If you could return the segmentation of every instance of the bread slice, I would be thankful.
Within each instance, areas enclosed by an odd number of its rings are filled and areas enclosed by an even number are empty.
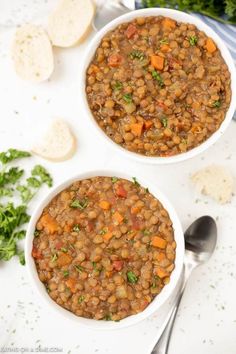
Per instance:
[[[42,27],[30,24],[26,24],[18,29],[16,31],[12,49],[12,55],[14,63],[15,71],[22,79],[27,80],[33,82],[39,82],[44,81],[48,79],[52,73],[54,68],[54,61],[53,57],[52,46],[48,36],[44,29]]]
[[[54,12],[50,16],[48,22],[48,28],[47,28],[49,36],[54,46],[63,47],[69,47],[73,46],[84,39],[89,32],[95,13],[95,6],[92,0],[61,0],[58,5]]]
[[[224,204],[230,202],[233,193],[234,181],[232,176],[224,167],[216,165],[211,165],[197,172],[191,176],[191,179],[194,184],[199,192],[205,195],[207,195],[214,199],[219,203]]]
[[[75,153],[76,147],[76,141],[67,123],[62,120],[57,119],[53,122],[47,133],[43,139],[42,142],[32,148],[32,152],[46,159],[51,161],[56,162],[64,161],[70,158]]]

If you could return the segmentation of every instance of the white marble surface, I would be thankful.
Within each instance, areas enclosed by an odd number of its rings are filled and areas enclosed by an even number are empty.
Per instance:
[[[144,165],[125,159],[110,148],[91,130],[80,102],[79,91],[80,66],[86,45],[66,50],[55,49],[55,71],[50,81],[39,85],[33,85],[22,81],[15,76],[10,57],[10,47],[15,25],[21,23],[26,19],[39,23],[44,23],[48,11],[55,4],[55,0],[46,1],[0,0],[0,7],[0,147],[1,151],[10,147],[29,149],[32,143],[48,126],[54,117],[62,117],[70,123],[78,140],[78,151],[72,159],[64,163],[53,164],[34,158],[21,164],[28,168],[37,162],[46,166],[54,176],[55,184],[60,182],[66,177],[89,168],[114,167],[128,170],[137,177],[140,173],[157,184],[169,198],[177,210],[184,229],[200,215],[209,214],[216,218],[219,232],[217,249],[210,262],[197,270],[193,276],[185,293],[172,338],[169,354],[236,354],[236,348],[236,212],[236,201],[235,196],[230,204],[222,206],[205,197],[199,197],[193,189],[189,180],[189,175],[196,170],[212,163],[217,163],[227,167],[236,177],[236,123],[232,122],[226,133],[220,141],[203,154],[189,161],[169,166],[154,166]],[[167,307],[152,317],[133,327],[109,333],[95,332],[66,321],[45,307],[38,295],[34,293],[28,281],[25,267],[20,266],[16,260],[0,265],[0,353],[3,346],[36,348],[40,344],[44,347],[54,347],[63,348],[63,353],[88,354],[149,354],[152,345],[158,335],[158,328],[166,319]],[[31,204],[31,211],[39,199],[47,192],[46,187]]]

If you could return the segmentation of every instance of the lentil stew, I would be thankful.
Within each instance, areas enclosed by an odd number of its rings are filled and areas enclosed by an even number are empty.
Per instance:
[[[102,39],[86,72],[86,88],[87,100],[91,111],[97,123],[107,136],[122,147],[133,152],[148,156],[171,156],[185,152],[198,146],[210,137],[214,132],[218,130],[225,117],[231,101],[231,77],[226,64],[217,46],[211,38],[192,24],[179,22],[167,17],[155,16],[150,17],[139,17],[130,22],[124,23],[107,33]]]
[[[45,286],[51,298],[61,306],[78,316],[99,320],[103,319],[116,321],[143,311],[148,305],[170,280],[171,274],[175,266],[175,252],[176,246],[173,227],[168,213],[156,198],[134,178],[133,182],[115,177],[95,177],[75,182],[56,196],[52,200],[44,209],[36,224],[32,253],[40,280]]]

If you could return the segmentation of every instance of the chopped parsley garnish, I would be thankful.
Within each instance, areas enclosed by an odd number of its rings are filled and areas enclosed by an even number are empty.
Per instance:
[[[148,193],[149,193],[149,189],[147,188],[145,188],[145,192]]]
[[[142,232],[144,236],[148,236],[152,233],[151,232],[145,229],[143,230],[142,231]]]
[[[40,233],[40,231],[36,229],[35,228],[34,235],[36,237],[38,237]]]
[[[69,276],[69,271],[67,270],[65,271],[63,271],[63,276],[65,277]]]
[[[219,108],[221,105],[221,101],[219,100],[217,100],[213,102],[212,106],[215,108]]]
[[[79,265],[75,265],[75,268],[80,274],[84,269],[85,268]]]
[[[11,259],[14,255],[18,255],[20,263],[23,265],[25,264],[24,251],[18,249],[18,240],[25,238],[26,231],[21,229],[22,225],[28,222],[30,217],[27,213],[27,207],[26,203],[31,199],[44,181],[39,183],[35,182],[33,174],[36,168],[37,173],[37,165],[31,172],[31,177],[28,178],[25,185],[20,185],[19,183],[24,173],[24,170],[17,166],[7,168],[5,165],[17,159],[29,157],[32,155],[29,152],[15,149],[9,149],[6,151],[0,153],[0,197],[10,198],[14,196],[15,192],[19,191],[24,204],[16,206],[11,202],[7,200],[5,203],[0,204],[0,260],[7,261]],[[37,238],[39,231],[35,229],[34,236]],[[51,178],[44,168],[42,168],[48,175]]]
[[[108,321],[112,321],[112,318],[110,314],[108,314],[104,316],[103,319],[103,320]]]
[[[111,178],[111,180],[113,184],[117,182],[118,180],[118,178],[114,176],[114,177]]]
[[[133,184],[138,187],[140,186],[139,182],[138,182],[136,177],[132,177],[133,181]]]
[[[161,122],[164,128],[166,128],[168,125],[168,121],[167,117],[162,117],[161,120]]]
[[[129,283],[133,284],[137,283],[138,279],[138,278],[132,271],[128,271],[127,274],[127,279]]]
[[[69,252],[68,251],[68,249],[63,247],[62,246],[60,250],[65,253]]]
[[[76,224],[74,225],[72,230],[75,232],[79,232],[81,229],[80,225],[78,224]]]
[[[168,39],[164,38],[160,40],[160,44],[168,44],[168,42],[169,44]]]
[[[51,258],[51,262],[55,262],[58,258],[57,254],[53,254]]]
[[[37,178],[40,183],[39,187],[40,186],[44,183],[48,185],[48,187],[52,187],[53,182],[52,178],[45,168],[44,167],[40,165],[36,165],[31,172],[32,176],[36,178]]]
[[[119,81],[115,81],[117,82],[113,85],[113,89],[116,91],[120,91],[123,87],[123,84]]]
[[[70,207],[75,208],[79,208],[80,210],[84,210],[88,205],[88,200],[86,199],[80,200],[76,199],[72,201],[70,205]]]
[[[124,95],[123,94],[123,98],[126,103],[131,103],[132,101],[132,95],[128,93]]]
[[[195,36],[190,36],[189,38],[189,42],[191,46],[195,46],[197,44],[198,38]]]
[[[81,303],[85,300],[85,296],[81,295],[82,296],[79,296],[78,301],[79,305]]]
[[[15,149],[9,149],[5,152],[1,152],[0,155],[0,161],[2,164],[6,164],[16,159],[18,159],[28,157],[32,155],[29,152]]]
[[[134,59],[143,60],[145,58],[145,54],[141,51],[139,50],[134,50],[130,52],[129,56],[133,61]]]
[[[104,235],[108,232],[104,229],[103,229],[102,230],[101,229],[99,233],[100,235]]]
[[[151,73],[154,80],[155,79],[157,81],[159,86],[162,87],[164,86],[164,83],[162,78],[160,74],[155,70],[154,69]]]

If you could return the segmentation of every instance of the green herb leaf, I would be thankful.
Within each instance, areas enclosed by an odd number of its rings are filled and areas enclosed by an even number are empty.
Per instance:
[[[84,267],[83,267],[79,265],[76,265],[74,266],[76,270],[80,273],[84,270]]]
[[[79,232],[81,229],[80,225],[78,224],[76,224],[74,225],[72,230],[75,232]]]
[[[164,38],[160,40],[160,44],[168,44],[169,43],[168,39]]]
[[[16,190],[20,192],[20,196],[23,203],[27,203],[34,197],[35,193],[36,192],[34,192],[30,189],[29,189],[27,185],[21,185],[17,186]]]
[[[65,271],[63,271],[63,276],[65,277],[69,276],[69,271],[67,270]]]
[[[0,187],[2,187],[6,185],[7,184],[15,184],[22,176],[24,172],[24,171],[20,169],[17,167],[13,167],[6,171],[1,171],[0,174]]]
[[[126,103],[131,103],[132,101],[132,95],[128,93],[124,95],[123,94],[123,98]]]
[[[212,107],[217,108],[219,108],[221,105],[221,101],[219,100],[217,100],[213,102]]]
[[[149,193],[149,189],[147,188],[145,188],[145,192],[148,193]]]
[[[62,246],[60,250],[65,253],[69,252],[68,251],[68,249],[63,247]]]
[[[14,160],[31,156],[31,154],[29,152],[15,149],[8,149],[7,151],[3,152],[0,153],[0,161],[3,163],[1,164],[6,164]]]
[[[70,207],[75,208],[79,208],[80,210],[84,210],[88,205],[88,200],[86,199],[80,200],[76,199],[72,201],[70,205]]]
[[[108,232],[104,229],[103,229],[102,230],[101,229],[99,233],[100,235],[104,235]]]
[[[18,253],[19,261],[21,265],[25,265],[25,255],[23,250]]]
[[[103,319],[103,320],[108,321],[112,321],[112,318],[110,314],[108,314],[104,316]]]
[[[138,278],[132,271],[128,271],[127,274],[127,279],[129,283],[133,284],[137,283],[138,279]]]
[[[152,233],[148,230],[144,229],[145,230],[142,230],[143,235],[146,236],[148,236]]]
[[[189,38],[189,42],[191,46],[195,46],[197,44],[198,38],[195,36],[190,36]]]
[[[164,86],[164,83],[162,78],[160,74],[155,70],[154,69],[151,73],[154,80],[155,79],[157,81],[159,86],[162,87]]]
[[[78,299],[78,303],[80,304],[81,303],[85,300],[85,296],[81,295]]]
[[[168,121],[167,117],[163,116],[161,119],[162,124],[165,129],[168,125]]]
[[[119,81],[115,81],[117,82],[113,85],[113,90],[118,91],[119,91],[123,88],[123,84]]]
[[[27,180],[29,186],[37,189],[38,188],[42,185],[42,182],[37,179],[38,178],[33,177],[29,177]]]
[[[13,195],[14,189],[12,188],[1,187],[0,190],[0,197],[12,197]]]
[[[112,177],[111,180],[113,184],[117,182],[118,180],[118,178],[116,177]]]
[[[139,182],[138,182],[136,177],[132,177],[133,181],[133,184],[138,187],[140,186]]]
[[[138,50],[134,50],[130,52],[129,56],[132,60],[137,59],[141,61],[142,60],[145,58],[145,55],[142,51]]]
[[[40,233],[40,231],[36,229],[35,228],[34,235],[36,237],[38,237]]]
[[[55,262],[58,258],[57,254],[53,254],[51,257],[51,262]]]
[[[36,165],[31,172],[32,176],[36,177],[40,177],[39,178],[42,184],[45,183],[50,187],[52,187],[53,182],[52,178],[48,172],[44,167],[40,165]]]

